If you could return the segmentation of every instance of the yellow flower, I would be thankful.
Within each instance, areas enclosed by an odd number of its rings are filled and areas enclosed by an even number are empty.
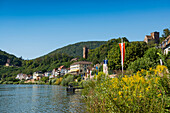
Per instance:
[[[162,95],[160,94],[156,95],[159,97]]]
[[[121,91],[119,91],[119,95],[121,95]]]
[[[115,102],[117,99],[118,98],[114,98]]]

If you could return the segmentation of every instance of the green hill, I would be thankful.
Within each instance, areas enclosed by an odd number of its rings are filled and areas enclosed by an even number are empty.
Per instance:
[[[56,50],[48,54],[38,58],[31,60],[22,60],[22,58],[17,58],[16,56],[9,54],[6,52],[0,50],[0,79],[1,77],[5,79],[9,77],[11,77],[15,78],[15,76],[19,73],[31,74],[36,71],[40,71],[44,72],[46,71],[50,71],[55,68],[57,68],[62,65],[64,65],[67,67],[69,67],[72,62],[69,61],[76,56],[79,57],[81,57],[83,52],[83,46],[85,46],[89,48],[90,49],[94,49],[107,42],[103,41],[90,41],[88,42],[81,42],[69,45],[62,48]],[[8,58],[11,62],[11,65],[14,65],[14,67],[7,67],[3,66],[6,64]],[[20,67],[15,67],[15,66],[19,66]]]
[[[10,60],[11,65],[20,66],[22,65],[22,58],[18,58],[15,56],[4,51],[0,50],[0,65],[5,65],[7,61],[7,59],[11,59]]]
[[[83,47],[85,46],[90,49],[94,49],[102,45],[107,43],[107,41],[90,41],[86,42],[81,42],[73,44],[68,45],[64,47],[57,49],[46,55],[49,55],[59,53],[65,53],[69,55],[69,56],[78,57],[82,57],[83,55]]]

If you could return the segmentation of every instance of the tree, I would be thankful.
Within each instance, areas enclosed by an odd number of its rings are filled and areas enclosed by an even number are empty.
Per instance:
[[[43,77],[42,76],[41,81],[46,82],[49,80],[49,77]]]
[[[125,49],[126,47],[125,52],[126,50],[125,54],[124,67],[124,69],[128,68],[129,63],[130,63],[143,56],[145,51],[148,49],[147,44],[144,42],[130,42],[132,43],[126,42],[125,45]],[[108,56],[109,63],[108,61],[108,63],[109,69],[114,70],[116,69],[117,70],[121,69],[121,56],[120,49],[118,44],[119,43],[115,44],[113,48],[109,51]]]
[[[160,49],[156,49],[154,46],[154,48],[150,48],[147,50],[142,58],[139,58],[133,62],[131,62],[128,66],[128,70],[130,70],[134,72],[138,72],[136,71],[143,69],[150,70],[148,69],[152,67],[155,68],[159,63],[160,65],[160,60],[161,58],[159,54],[161,54],[161,50]]]
[[[167,28],[163,30],[163,32],[162,37],[166,37],[170,35],[170,30]]]

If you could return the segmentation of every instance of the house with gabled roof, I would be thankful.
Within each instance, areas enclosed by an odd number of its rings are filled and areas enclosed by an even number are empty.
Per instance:
[[[168,54],[169,51],[170,53],[170,34],[161,44],[161,48],[163,49],[164,53],[164,54]]]
[[[70,65],[70,71],[68,73],[77,75],[78,74],[85,74],[87,71],[87,67],[91,66],[92,62],[84,61],[80,61],[78,62],[74,62],[74,63]]]

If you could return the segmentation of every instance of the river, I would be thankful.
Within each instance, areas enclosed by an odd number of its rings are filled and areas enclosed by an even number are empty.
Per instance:
[[[81,95],[80,92],[76,92],[75,94],[68,94],[66,91],[65,87],[53,85],[0,85],[0,112],[3,113],[49,113],[84,113],[85,111],[85,105],[81,99]]]

